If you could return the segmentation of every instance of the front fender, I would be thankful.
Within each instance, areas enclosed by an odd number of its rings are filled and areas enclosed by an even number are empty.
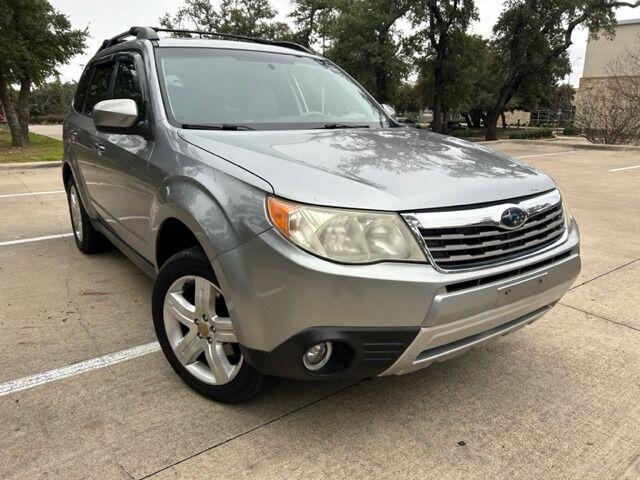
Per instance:
[[[163,223],[168,219],[176,219],[186,225],[195,236],[205,251],[211,262],[220,255],[244,243],[270,227],[265,214],[265,192],[230,177],[223,180],[218,176],[215,186],[217,195],[213,195],[213,185],[205,185],[191,177],[181,176],[167,178],[158,190],[153,202],[151,212],[151,228],[154,260],[157,256],[158,234]]]

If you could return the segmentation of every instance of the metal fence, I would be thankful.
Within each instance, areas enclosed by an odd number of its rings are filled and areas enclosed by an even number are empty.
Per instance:
[[[529,121],[530,126],[534,126],[556,128],[561,128],[572,125],[575,117],[575,107],[571,107],[570,109],[540,109],[531,112],[530,123]]]

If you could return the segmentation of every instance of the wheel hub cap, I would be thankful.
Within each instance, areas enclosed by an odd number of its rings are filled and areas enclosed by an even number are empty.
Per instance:
[[[203,337],[208,337],[209,335],[209,328],[206,323],[202,322],[201,321],[198,325],[198,331],[200,336]]]

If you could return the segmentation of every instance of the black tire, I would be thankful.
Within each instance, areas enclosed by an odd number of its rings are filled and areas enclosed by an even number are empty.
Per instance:
[[[152,312],[154,325],[157,337],[166,358],[174,370],[190,388],[205,397],[223,403],[236,403],[248,400],[256,396],[265,383],[266,377],[255,370],[247,361],[243,361],[239,371],[230,382],[219,386],[207,383],[197,378],[185,368],[177,357],[169,342],[164,321],[164,304],[167,293],[172,284],[182,277],[189,276],[197,276],[202,277],[219,287],[216,277],[209,261],[202,249],[198,247],[193,247],[180,252],[168,259],[162,266],[155,280],[152,297]]]
[[[65,186],[72,229],[76,245],[81,252],[88,254],[100,253],[111,248],[111,244],[107,238],[94,228],[79,195],[77,186],[73,177],[70,177]],[[74,208],[72,204],[72,195],[75,190],[75,197],[81,220],[81,226],[78,231],[74,223]]]

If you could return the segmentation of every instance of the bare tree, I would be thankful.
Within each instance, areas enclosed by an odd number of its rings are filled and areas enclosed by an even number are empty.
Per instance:
[[[599,82],[584,93],[578,103],[577,108],[576,124],[583,130],[587,139],[592,143],[605,144],[640,144],[640,49],[628,50],[624,56],[613,60],[607,67],[608,78]]]

